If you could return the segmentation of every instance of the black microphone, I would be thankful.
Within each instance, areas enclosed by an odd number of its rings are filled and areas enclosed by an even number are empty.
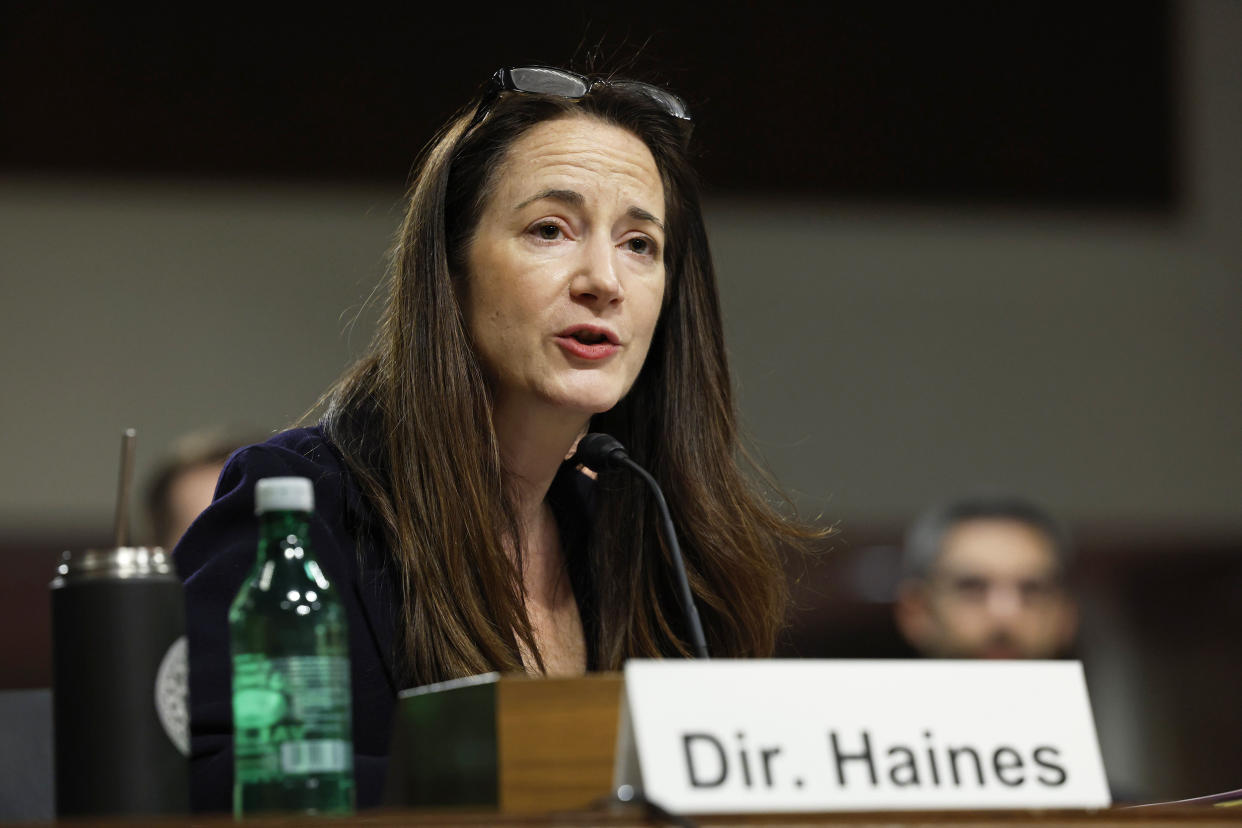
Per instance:
[[[602,433],[589,433],[579,441],[575,457],[576,461],[597,472],[607,469],[625,467],[639,474],[653,490],[661,516],[662,532],[673,556],[681,594],[683,607],[696,656],[705,659],[709,657],[702,627],[689,584],[684,562],[671,517],[664,495],[654,478],[644,469],[631,459],[623,446],[610,435]]]

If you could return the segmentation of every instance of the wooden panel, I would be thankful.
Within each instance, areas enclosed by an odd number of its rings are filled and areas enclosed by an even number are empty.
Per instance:
[[[705,826],[781,826],[785,828],[828,826],[835,828],[1008,828],[1012,826],[1037,826],[1045,828],[1236,828],[1242,821],[1238,809],[1201,807],[1160,810],[1077,812],[1054,811],[847,813],[714,815],[695,817],[693,824]],[[500,826],[607,826],[611,828],[638,828],[671,825],[671,821],[645,813],[639,805],[614,808],[537,814],[501,814],[483,811],[464,812],[395,810],[382,812],[366,811],[344,820],[327,820],[322,816],[291,815],[247,818],[246,825],[280,828],[322,828],[326,825],[399,826],[459,826],[463,828],[496,828]],[[227,828],[238,825],[230,815],[199,815],[191,823],[196,826]],[[188,823],[185,818],[143,820],[143,828],[184,828]],[[132,818],[91,820],[90,825],[100,828],[127,828],[134,824]],[[46,828],[48,822],[28,823]]]
[[[610,793],[613,777],[614,756],[623,681],[619,674],[598,674],[573,679],[530,679],[523,677],[506,677],[500,682],[498,710],[498,743],[500,774],[500,808],[502,812],[535,812],[586,807]]]

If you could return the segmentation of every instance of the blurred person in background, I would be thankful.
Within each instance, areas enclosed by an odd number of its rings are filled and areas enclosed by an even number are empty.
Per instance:
[[[907,531],[902,557],[902,577],[894,607],[897,626],[904,638],[923,656],[938,658],[1045,659],[1066,655],[1074,640],[1079,622],[1076,604],[1066,585],[1071,553],[1067,532],[1049,513],[1034,504],[1014,496],[981,496],[955,500],[924,512]]]
[[[175,440],[167,454],[150,476],[145,495],[147,526],[151,543],[171,551],[191,523],[211,502],[219,476],[229,456],[239,448],[254,441],[254,437],[220,429],[208,429],[188,433]]]

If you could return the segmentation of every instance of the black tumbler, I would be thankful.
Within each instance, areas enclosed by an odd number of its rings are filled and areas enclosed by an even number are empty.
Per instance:
[[[92,815],[180,814],[188,812],[188,667],[182,587],[169,558],[160,548],[122,547],[63,554],[56,578],[52,581],[53,691],[57,815],[62,817]]]

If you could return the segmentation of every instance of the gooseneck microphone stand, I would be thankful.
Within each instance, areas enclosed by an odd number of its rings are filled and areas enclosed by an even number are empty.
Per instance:
[[[654,494],[661,517],[662,533],[673,557],[675,570],[681,594],[681,599],[696,657],[703,659],[709,658],[701,622],[693,599],[683,558],[666,500],[657,482],[647,471],[631,459],[623,446],[612,436],[602,433],[589,433],[580,440],[576,454],[577,461],[597,472],[610,468],[624,467],[638,474],[648,485]]]

